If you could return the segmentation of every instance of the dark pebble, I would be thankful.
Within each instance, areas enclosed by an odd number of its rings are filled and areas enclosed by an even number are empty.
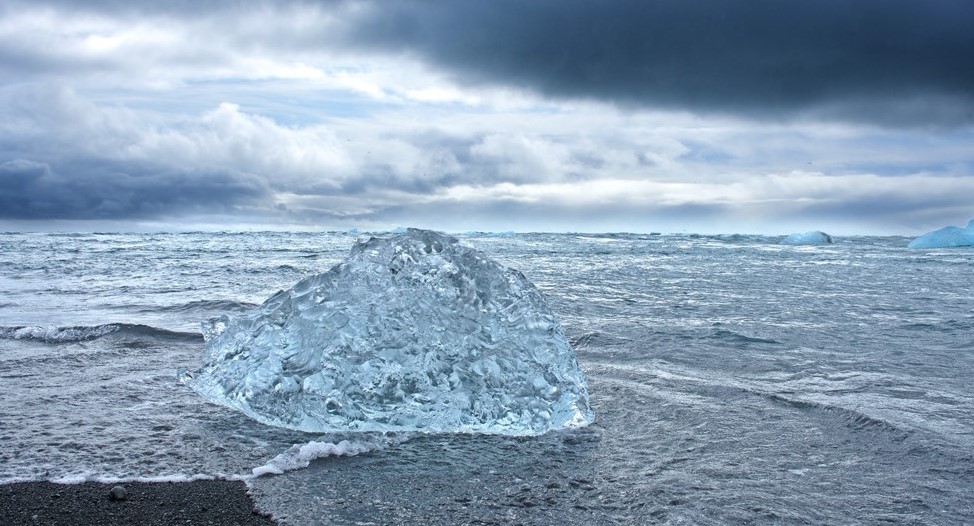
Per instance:
[[[109,499],[115,501],[123,501],[128,499],[128,493],[124,486],[118,485],[112,488],[109,493]]]

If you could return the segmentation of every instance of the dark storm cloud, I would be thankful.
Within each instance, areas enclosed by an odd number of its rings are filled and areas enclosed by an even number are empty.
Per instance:
[[[46,163],[18,159],[0,164],[0,219],[86,219],[153,218],[188,212],[223,212],[258,201],[266,191],[260,184],[240,174],[226,173],[188,173],[129,163],[78,161],[56,170]]]
[[[9,3],[6,12],[46,5],[59,12],[94,12],[126,20],[186,21],[187,26],[203,28],[218,52],[201,60],[215,68],[221,65],[219,52],[261,52],[286,56],[323,51],[357,50],[385,54],[407,54],[450,74],[459,82],[471,85],[514,86],[556,98],[601,100],[625,106],[721,113],[766,119],[806,117],[890,125],[974,125],[974,3],[969,0],[706,0],[620,0],[599,3],[588,0],[405,0],[393,2],[328,0],[288,2],[222,0],[215,2],[166,2],[99,0],[78,3],[61,0],[38,0],[30,3]],[[0,69],[15,74],[55,68],[63,72],[75,59],[21,51],[0,56]],[[185,64],[194,53],[175,53],[174,64]],[[32,43],[24,49],[43,49],[43,45]]]
[[[974,124],[974,2],[967,0],[752,0],[748,1],[626,0],[599,3],[586,0],[455,0],[440,2],[417,0],[377,4],[351,26],[348,43],[386,51],[406,50],[456,74],[462,82],[520,86],[554,97],[589,98],[631,105],[732,113],[761,117],[792,116],[805,113],[890,124]]]

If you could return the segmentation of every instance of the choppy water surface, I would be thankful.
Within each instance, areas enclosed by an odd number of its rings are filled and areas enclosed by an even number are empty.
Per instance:
[[[256,501],[285,524],[417,523],[546,524],[715,524],[738,523],[815,524],[858,523],[962,524],[974,522],[974,253],[969,249],[919,251],[907,249],[905,238],[848,238],[824,247],[785,247],[775,238],[744,236],[522,235],[511,237],[467,235],[463,241],[520,270],[544,292],[563,323],[587,377],[598,423],[582,430],[523,439],[472,435],[384,436],[320,436],[273,429],[203,401],[176,380],[175,369],[195,367],[202,348],[199,320],[249,308],[308,274],[324,271],[342,258],[355,239],[343,234],[247,234],[70,235],[0,234],[0,481],[132,478],[250,477],[255,466],[286,465],[286,474],[249,479]],[[353,446],[326,450],[361,454],[309,460],[289,449],[294,444],[337,443],[344,438]]]

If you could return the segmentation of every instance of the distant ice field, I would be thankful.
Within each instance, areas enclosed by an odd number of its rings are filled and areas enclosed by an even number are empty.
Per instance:
[[[779,237],[743,236],[552,234],[465,234],[461,241],[520,271],[542,291],[563,325],[587,379],[597,423],[582,429],[524,438],[466,434],[310,434],[269,427],[205,401],[177,380],[176,370],[198,368],[203,345],[198,326],[201,320],[251,309],[276,292],[341,261],[358,236],[337,233],[36,234],[0,233],[0,483],[22,480],[185,480],[211,477],[246,479],[260,506],[284,524],[460,524],[734,524],[966,524],[974,519],[974,248],[913,250],[902,237],[837,238],[828,246],[785,246]]]

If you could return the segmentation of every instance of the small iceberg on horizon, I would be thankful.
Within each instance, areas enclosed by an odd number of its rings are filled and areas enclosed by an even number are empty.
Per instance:
[[[787,236],[780,241],[780,244],[791,245],[817,245],[832,244],[833,240],[831,236],[821,231],[808,231],[810,232],[792,234]]]
[[[519,271],[507,268],[446,234],[410,228],[403,233],[356,242],[345,260],[324,273],[305,278],[288,290],[278,292],[257,308],[236,317],[225,316],[203,324],[205,348],[201,369],[181,375],[181,380],[209,400],[240,411],[265,424],[309,432],[460,432],[532,436],[553,430],[585,426],[594,420],[583,375],[561,327],[540,291]]]
[[[970,246],[974,246],[974,219],[972,219],[965,228],[961,228],[953,226],[948,226],[922,235],[916,238],[908,244],[908,248],[920,249],[921,248],[946,248]]]

